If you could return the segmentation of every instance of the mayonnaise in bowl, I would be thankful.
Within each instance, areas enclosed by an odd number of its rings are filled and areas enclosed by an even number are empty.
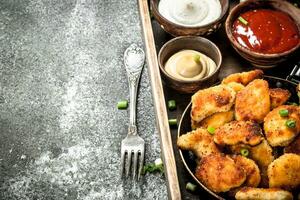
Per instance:
[[[170,57],[165,64],[165,69],[168,74],[173,77],[180,80],[187,81],[194,81],[202,79],[210,75],[215,71],[217,67],[215,62],[209,57],[202,53],[194,50],[181,50]]]

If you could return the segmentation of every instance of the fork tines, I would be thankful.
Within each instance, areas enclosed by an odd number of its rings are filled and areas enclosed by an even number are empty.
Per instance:
[[[121,178],[124,174],[126,178],[127,177],[128,177],[131,171],[133,175],[133,179],[136,179],[136,175],[138,170],[138,181],[140,178],[140,176],[143,169],[144,157],[144,140],[138,136],[136,135],[129,135],[122,141],[121,148]],[[125,170],[125,175],[124,172],[124,168]]]

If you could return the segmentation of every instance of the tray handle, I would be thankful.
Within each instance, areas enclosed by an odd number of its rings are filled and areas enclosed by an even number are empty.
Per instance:
[[[288,80],[294,82],[298,84],[300,83],[300,61],[298,61],[294,66],[293,70],[291,72],[286,78],[286,80]]]

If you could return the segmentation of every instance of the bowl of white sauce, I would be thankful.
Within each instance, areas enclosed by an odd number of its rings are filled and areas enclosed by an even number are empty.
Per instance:
[[[151,0],[151,10],[155,18],[164,30],[174,36],[200,35],[203,36],[208,35],[214,32],[220,28],[222,24],[225,20],[228,14],[229,6],[229,0]]]
[[[219,49],[214,43],[207,39],[202,37],[196,36],[181,36],[173,39],[164,44],[160,50],[158,55],[158,59],[159,65],[164,83],[168,86],[182,93],[193,93],[203,88],[208,87],[215,83],[218,79],[220,68],[222,61],[222,57],[221,53]]]

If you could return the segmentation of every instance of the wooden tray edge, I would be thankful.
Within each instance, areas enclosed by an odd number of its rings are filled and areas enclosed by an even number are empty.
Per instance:
[[[150,78],[155,109],[157,126],[160,138],[161,148],[165,169],[165,173],[167,180],[168,186],[168,190],[169,198],[173,200],[181,199],[181,195],[177,173],[176,165],[172,142],[171,134],[168,122],[168,116],[165,104],[165,100],[163,88],[157,59],[157,54],[156,50],[155,45],[148,4],[147,0],[138,0],[139,10],[140,14],[146,52],[149,76]]]

